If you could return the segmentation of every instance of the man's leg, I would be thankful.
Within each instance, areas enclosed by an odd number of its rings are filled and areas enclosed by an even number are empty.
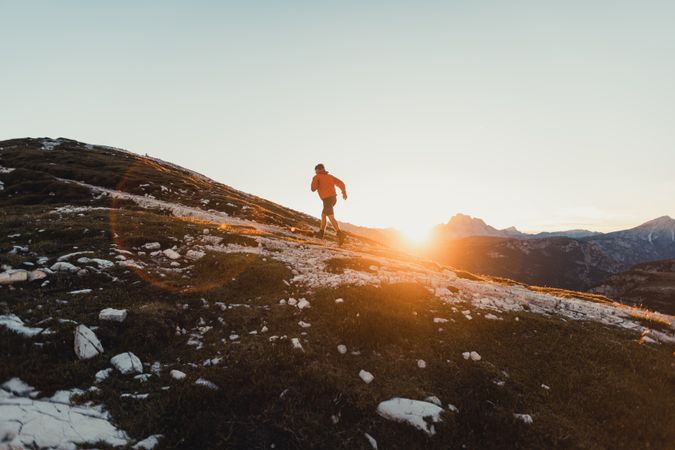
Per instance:
[[[321,224],[319,233],[319,237],[322,239],[323,239],[326,226],[327,223],[326,218],[326,214],[322,212],[321,219]]]
[[[328,217],[335,231],[339,234],[341,231],[338,223],[334,216],[335,215],[329,215]]]

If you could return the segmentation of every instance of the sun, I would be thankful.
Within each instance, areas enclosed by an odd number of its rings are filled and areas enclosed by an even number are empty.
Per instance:
[[[403,237],[408,243],[416,245],[421,245],[425,243],[430,239],[431,233],[431,227],[427,225],[423,224],[410,224],[400,228],[400,231]]]

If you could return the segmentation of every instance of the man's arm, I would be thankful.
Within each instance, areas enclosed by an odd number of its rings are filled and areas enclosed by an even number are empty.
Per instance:
[[[347,197],[346,186],[344,182],[337,178],[338,177],[333,176],[333,179],[335,183],[342,192],[342,195],[343,199],[347,199]]]
[[[312,180],[311,185],[311,191],[314,192],[318,189],[318,177],[315,175]]]

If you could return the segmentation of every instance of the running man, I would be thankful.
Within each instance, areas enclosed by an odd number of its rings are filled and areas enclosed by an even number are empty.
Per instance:
[[[336,231],[339,245],[342,245],[344,241],[344,232],[341,231],[338,223],[334,216],[334,207],[337,202],[337,195],[335,185],[342,191],[343,200],[347,199],[346,185],[336,177],[327,172],[323,164],[317,164],[315,167],[315,175],[312,180],[311,187],[312,192],[318,191],[318,194],[323,203],[323,208],[321,218],[321,225],[319,237],[323,239],[327,223],[326,218],[328,218]]]

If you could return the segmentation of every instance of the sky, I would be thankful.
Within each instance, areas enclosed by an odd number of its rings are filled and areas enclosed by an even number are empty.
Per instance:
[[[662,215],[675,215],[675,2],[669,1],[391,1],[162,1],[0,1],[0,139],[49,136],[120,147],[180,164],[231,186],[313,215],[320,215],[321,203],[309,189],[314,166],[320,162],[347,184],[349,199],[336,206],[336,218],[360,225],[397,228],[415,234],[460,212],[481,218],[498,229],[514,225],[525,232],[578,228],[607,231],[631,227]]]

